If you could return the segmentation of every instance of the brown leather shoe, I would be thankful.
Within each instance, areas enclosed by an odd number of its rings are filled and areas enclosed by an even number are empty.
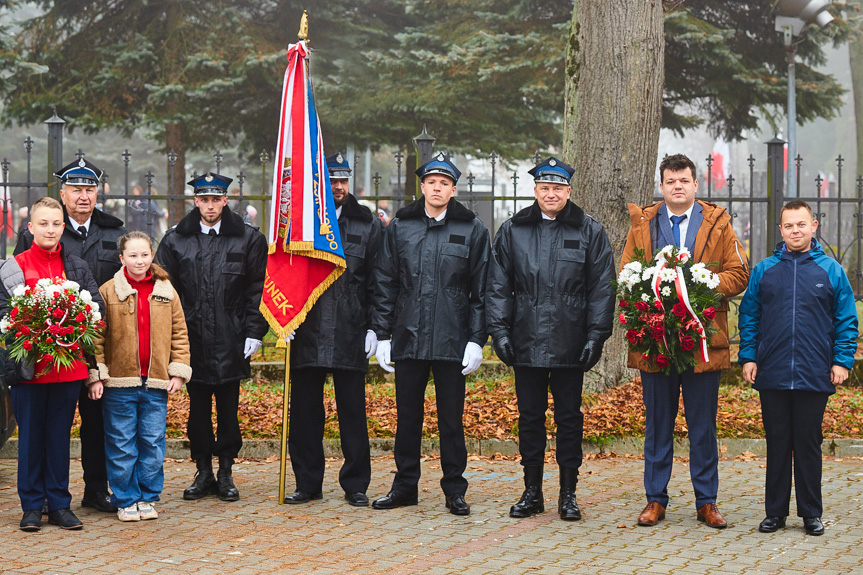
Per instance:
[[[646,506],[638,518],[637,523],[641,526],[653,526],[655,525],[665,518],[665,510],[667,509],[656,501],[650,501]]]
[[[716,503],[707,503],[697,510],[697,519],[712,528],[722,529],[727,527],[727,522],[723,517],[719,511]]]

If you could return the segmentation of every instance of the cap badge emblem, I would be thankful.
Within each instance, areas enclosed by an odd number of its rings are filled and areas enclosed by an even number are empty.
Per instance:
[[[205,177],[205,181],[209,183],[213,181],[214,179],[213,175],[208,173]]]
[[[553,159],[552,159],[550,160],[549,161],[549,165],[553,167],[556,166],[557,162]]]
[[[84,167],[86,166],[86,163],[84,159],[82,157],[80,160],[79,158],[78,166],[83,168]]]
[[[441,162],[445,160],[444,155],[441,151],[437,156],[436,159]]]
[[[336,158],[337,163],[343,163],[344,159],[342,155],[339,153]]]

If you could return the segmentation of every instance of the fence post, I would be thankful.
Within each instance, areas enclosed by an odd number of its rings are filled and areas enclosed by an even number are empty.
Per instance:
[[[46,179],[47,185],[47,195],[54,198],[59,198],[59,181],[52,175],[63,167],[63,136],[65,121],[57,115],[55,107],[52,117],[43,122],[48,125],[48,150],[47,175]]]
[[[779,231],[780,216],[781,208],[784,203],[784,149],[785,141],[776,137],[766,143],[768,148],[767,187],[768,206],[767,211],[768,234],[766,235],[768,244],[766,254],[771,254],[775,245],[780,241],[781,237]]]

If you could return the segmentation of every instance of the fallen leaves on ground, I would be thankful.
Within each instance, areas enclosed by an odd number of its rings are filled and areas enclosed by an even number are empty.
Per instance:
[[[470,379],[466,389],[464,423],[466,437],[503,440],[518,438],[518,411],[513,376],[494,379]],[[584,394],[582,403],[585,439],[597,443],[615,438],[644,435],[645,423],[640,378],[598,394]],[[261,381],[251,381],[241,387],[239,418],[245,438],[280,439],[283,398],[282,387]],[[721,385],[717,418],[717,430],[720,438],[763,438],[759,394],[749,386]],[[830,399],[824,418],[824,438],[863,438],[863,389],[856,387],[840,387]],[[382,382],[366,385],[366,402],[369,434],[371,438],[394,437],[396,428],[396,408],[394,384]],[[168,397],[168,437],[185,438],[189,404],[188,395],[184,391]],[[325,437],[338,439],[339,433],[333,386],[329,382],[324,389],[325,418]],[[433,381],[426,390],[424,437],[436,438],[438,433]],[[678,417],[675,423],[675,437],[687,437],[687,429],[681,396]],[[547,416],[548,438],[554,438],[554,400],[549,393],[549,408]],[[73,433],[77,435],[78,416]]]

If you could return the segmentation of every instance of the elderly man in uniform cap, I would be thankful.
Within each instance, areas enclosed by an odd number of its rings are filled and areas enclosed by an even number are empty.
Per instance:
[[[192,459],[196,460],[197,472],[193,484],[184,491],[184,499],[195,500],[210,494],[217,494],[222,501],[235,501],[240,497],[232,478],[232,465],[243,443],[237,415],[239,398],[240,380],[250,377],[249,359],[259,348],[269,327],[259,309],[263,289],[267,255],[267,241],[258,229],[244,223],[242,218],[227,208],[227,190],[232,178],[209,172],[188,182],[193,187],[195,208],[166,233],[158,248],[156,257],[170,274],[183,306],[188,327],[193,375],[187,385],[190,401],[188,432]],[[214,396],[217,413],[217,436],[212,435],[212,405]],[[218,479],[213,475],[212,458],[218,456]]]
[[[580,409],[584,373],[592,368],[600,358],[604,341],[611,335],[615,293],[611,282],[614,278],[614,261],[610,243],[603,226],[570,200],[573,168],[552,157],[530,170],[535,182],[535,203],[520,211],[500,227],[493,244],[486,297],[487,321],[495,349],[501,360],[514,367],[519,413],[519,446],[526,490],[510,511],[511,517],[528,517],[544,510],[542,486],[546,434],[545,421],[549,387],[554,399],[554,416],[557,427],[556,453],[560,484],[558,511],[563,520],[581,520],[575,492],[582,457],[583,417]]]
[[[325,418],[323,388],[327,373],[332,372],[344,463],[339,474],[339,481],[349,505],[368,506],[369,502],[366,492],[370,481],[370,456],[365,406],[365,373],[368,368],[368,360],[376,352],[377,339],[370,327],[373,262],[383,238],[383,224],[349,192],[350,165],[341,153],[326,158],[347,267],[342,276],[320,297],[296,332],[291,349],[291,416],[288,447],[297,486],[296,491],[285,498],[285,503],[298,504],[321,498],[325,465],[322,444]]]
[[[379,340],[377,356],[380,365],[391,372],[390,359],[394,360],[397,410],[397,427],[394,452],[398,469],[390,493],[372,504],[377,510],[417,504],[425,391],[430,371],[434,374],[443,476],[441,483],[447,508],[455,515],[468,515],[471,509],[465,500],[467,481],[463,476],[467,458],[463,426],[465,376],[478,368],[482,360],[482,347],[487,339],[484,295],[490,246],[488,231],[474,213],[453,198],[460,172],[450,160],[441,154],[415,171],[420,178],[423,198],[399,210],[388,227],[376,270],[376,289],[373,328]]]
[[[86,159],[80,157],[53,174],[60,180],[60,200],[63,205],[65,226],[61,238],[61,243],[65,252],[80,258],[86,262],[98,286],[111,279],[121,266],[116,240],[127,232],[121,220],[96,208],[97,186],[104,172]],[[89,398],[87,385],[82,385],[78,401],[80,417],[81,460],[85,485],[82,506],[89,507],[105,512],[116,512],[116,508],[111,503],[108,489],[104,437],[104,424],[101,399],[95,400]],[[31,247],[33,243],[33,234],[25,226],[20,232],[14,254],[18,255]]]

